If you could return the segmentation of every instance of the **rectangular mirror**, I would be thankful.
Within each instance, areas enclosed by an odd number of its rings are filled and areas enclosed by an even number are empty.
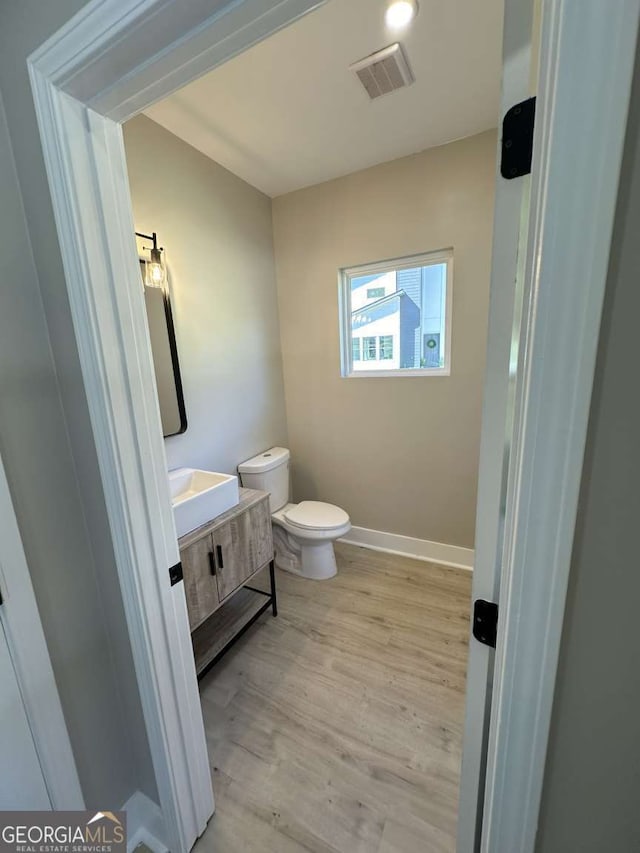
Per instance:
[[[146,308],[160,409],[163,433],[164,437],[183,433],[187,427],[187,422],[170,298],[163,288],[145,286],[144,291]],[[146,260],[139,259],[143,282],[145,281]]]

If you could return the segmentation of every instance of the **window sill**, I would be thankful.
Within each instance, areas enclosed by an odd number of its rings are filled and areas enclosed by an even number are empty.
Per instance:
[[[343,374],[341,378],[351,379],[368,378],[431,377],[446,377],[450,376],[450,368],[437,368],[425,369],[410,368],[408,369],[374,370],[370,371],[353,371],[347,374]]]

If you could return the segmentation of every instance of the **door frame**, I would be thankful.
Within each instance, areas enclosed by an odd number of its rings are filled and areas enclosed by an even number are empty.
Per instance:
[[[524,278],[525,289],[517,373],[512,463],[508,472],[498,633],[488,750],[481,850],[526,853],[534,850],[551,717],[599,337],[637,45],[640,3],[636,0],[607,4],[592,0],[543,3],[537,107]]]
[[[530,186],[530,174],[513,180],[496,179],[487,347],[482,407],[482,422],[478,482],[472,598],[496,602],[499,597],[507,479],[514,441],[514,401],[517,373],[513,366],[520,339],[519,321],[525,287],[523,258],[526,248]],[[460,783],[457,846],[459,852],[476,850],[476,837],[482,821],[493,673],[495,655],[493,650],[470,637],[465,702],[466,710]],[[513,105],[527,99],[535,92],[537,63],[534,54],[536,11],[540,11],[540,0],[524,3],[519,0],[504,0],[502,76],[500,114],[504,115]],[[496,176],[500,173],[501,141],[498,137],[496,152]]]
[[[500,615],[496,653],[471,639],[458,830],[458,851],[533,851],[535,840],[564,611],[601,314],[634,63],[640,4],[634,1],[617,4],[614,11],[597,2],[542,2],[539,57],[530,56],[531,17],[517,0],[505,0],[504,67],[512,73],[503,83],[502,111],[538,90],[532,176],[510,181],[497,178],[490,318],[479,480],[473,597],[498,601]],[[521,317],[513,314],[514,280],[520,293]],[[606,67],[593,63],[592,56],[616,56]],[[537,87],[529,75],[537,69]],[[509,234],[506,248],[500,242]]]
[[[214,808],[183,587],[170,585],[168,570],[179,558],[166,473],[166,464],[138,266],[121,122],[326,1],[315,0],[92,0],[28,59],[30,75],[79,352],[136,669],[166,829],[166,846],[178,853],[189,850]],[[518,373],[520,377],[505,528],[496,673],[488,763],[483,846],[494,851],[533,851],[595,360],[633,63],[640,0],[603,4],[598,0],[544,0],[541,71],[526,274],[528,292]],[[563,196],[562,188],[586,167],[594,180]],[[571,128],[589,129],[577,150]],[[527,701],[510,702],[512,695],[527,697]]]
[[[60,810],[83,810],[84,803],[75,762],[36,601],[2,460],[0,456],[0,592],[2,596],[0,607],[0,633],[3,628],[45,784],[52,808]]]

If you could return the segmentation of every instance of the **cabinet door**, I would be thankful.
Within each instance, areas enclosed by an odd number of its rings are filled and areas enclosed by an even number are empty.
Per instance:
[[[251,508],[248,513],[249,517],[248,557],[253,573],[274,559],[274,551],[272,533],[272,523],[269,500],[267,498]]]
[[[180,553],[182,565],[190,627],[192,630],[204,621],[219,605],[218,593],[215,575],[215,565],[213,561],[213,544],[211,535],[207,535],[181,551]]]
[[[213,543],[216,550],[218,595],[221,602],[240,586],[255,572],[273,559],[273,550],[271,520],[268,500],[266,499],[235,518],[228,520],[213,532]]]

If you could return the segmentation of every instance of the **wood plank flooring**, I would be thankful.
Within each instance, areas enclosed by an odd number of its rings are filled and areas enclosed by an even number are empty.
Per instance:
[[[319,583],[278,571],[279,616],[274,620],[268,612],[200,683],[217,811],[195,849],[199,853],[452,853],[455,840],[471,588],[471,573],[337,543],[338,577]]]

